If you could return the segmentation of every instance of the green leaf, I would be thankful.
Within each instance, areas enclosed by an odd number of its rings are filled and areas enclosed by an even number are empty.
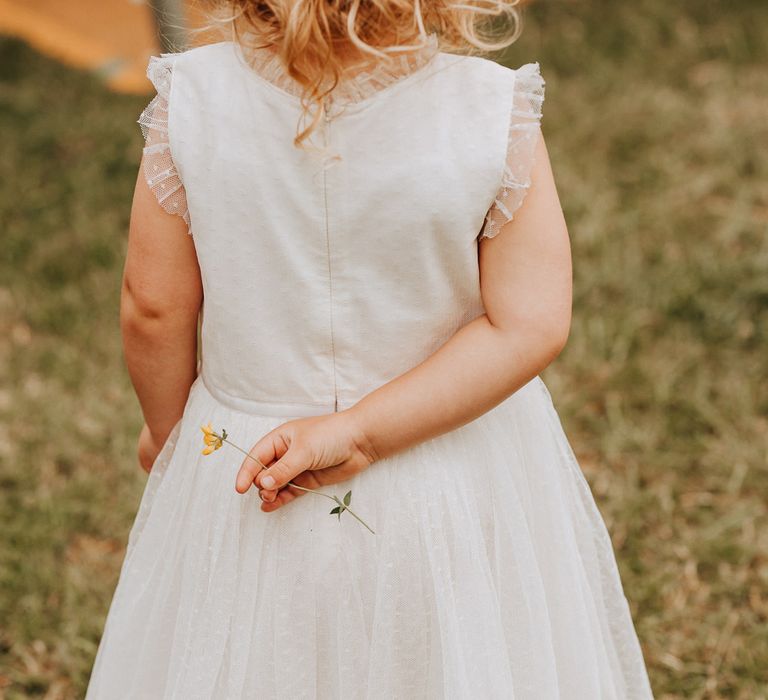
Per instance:
[[[343,501],[345,505],[349,505],[351,500],[351,490],[344,495]]]
[[[339,513],[340,511],[340,507],[338,506],[336,507],[330,511],[330,514]]]

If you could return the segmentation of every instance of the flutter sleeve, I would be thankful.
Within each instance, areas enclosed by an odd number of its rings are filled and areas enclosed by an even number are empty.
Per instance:
[[[158,92],[142,112],[138,120],[145,142],[143,150],[144,176],[151,190],[165,211],[181,216],[187,225],[187,230],[191,235],[190,219],[185,188],[172,157],[169,135],[169,115],[174,61],[179,54],[169,53],[151,57],[147,68],[147,75]]]
[[[497,235],[502,226],[513,218],[516,211],[521,206],[531,184],[530,175],[534,162],[534,151],[540,132],[545,83],[540,73],[539,63],[527,63],[516,69],[510,118],[506,160],[500,188],[492,205],[488,211],[479,238],[490,238]]]

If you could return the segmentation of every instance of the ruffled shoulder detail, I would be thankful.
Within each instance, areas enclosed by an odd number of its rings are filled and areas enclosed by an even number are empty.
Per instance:
[[[144,175],[148,185],[165,211],[181,216],[187,225],[190,235],[190,218],[185,189],[178,171],[172,157],[169,136],[169,113],[173,68],[175,61],[179,54],[165,53],[158,57],[154,56],[150,57],[146,73],[157,91],[156,95],[142,112],[138,120],[145,142],[143,150]]]
[[[495,236],[504,224],[511,220],[523,201],[531,184],[530,175],[534,162],[534,151],[539,136],[545,90],[545,82],[541,76],[539,62],[525,64],[516,70],[510,116],[508,142],[506,160],[500,188],[493,203],[488,212],[479,238]]]
[[[150,56],[146,72],[147,77],[149,78],[159,95],[168,100],[170,95],[172,73],[175,62],[179,55],[178,53],[163,53],[159,56]]]

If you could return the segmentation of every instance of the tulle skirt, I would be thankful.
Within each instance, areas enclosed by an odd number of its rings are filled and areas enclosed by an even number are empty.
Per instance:
[[[86,700],[301,699],[531,699],[645,699],[653,696],[606,527],[567,440],[544,383],[537,377],[489,412],[462,427],[379,461],[349,480],[320,489],[340,497],[352,490],[351,507],[375,530],[373,534],[350,514],[329,515],[334,502],[310,492],[272,513],[263,513],[256,488],[241,496],[233,486],[243,456],[229,446],[203,457],[201,424],[211,422],[244,448],[292,416],[257,416],[222,404],[198,378],[193,387],[182,419],[171,434],[149,475],[90,679]]]

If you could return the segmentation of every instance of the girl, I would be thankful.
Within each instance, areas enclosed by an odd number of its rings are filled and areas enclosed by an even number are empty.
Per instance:
[[[570,330],[571,273],[568,235],[540,125],[544,85],[537,62],[511,70],[479,54],[510,45],[521,28],[515,4],[380,1],[231,0],[225,4],[229,39],[150,59],[148,73],[158,92],[139,119],[146,139],[132,210],[121,310],[125,357],[146,421],[139,440],[139,458],[149,475],[91,677],[87,698],[388,698],[626,699],[651,697],[647,674],[606,529],[539,374],[561,352]]]

